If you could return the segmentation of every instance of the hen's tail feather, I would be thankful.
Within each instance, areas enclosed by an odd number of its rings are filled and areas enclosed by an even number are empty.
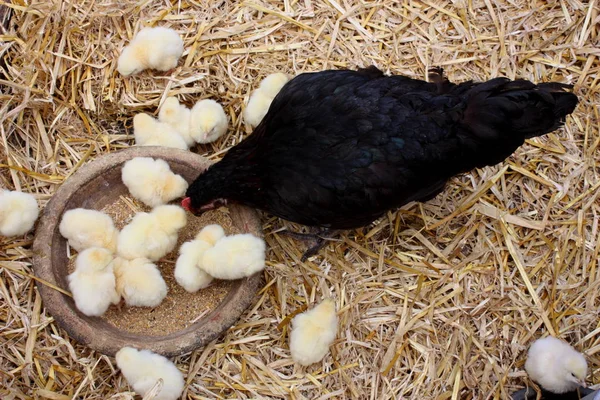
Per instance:
[[[557,129],[564,123],[565,117],[573,112],[578,102],[577,96],[569,91],[565,91],[573,86],[554,82],[537,84],[524,80],[511,81],[506,78],[497,78],[470,88],[465,94],[466,100],[466,108],[461,121],[472,133],[484,140],[509,139],[521,141],[527,138],[544,135]]]
[[[564,119],[565,117],[573,112],[578,102],[577,96],[570,92],[565,91],[573,89],[573,85],[571,85],[553,82],[546,83],[538,84],[538,88],[551,94],[555,102],[554,113],[556,118]]]

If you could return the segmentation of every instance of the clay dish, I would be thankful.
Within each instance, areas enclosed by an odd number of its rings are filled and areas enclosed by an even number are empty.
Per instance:
[[[172,170],[191,182],[211,164],[207,159],[192,152],[162,147],[133,147],[103,156],[83,166],[63,183],[48,203],[39,222],[33,246],[34,255],[33,259],[35,276],[69,292],[67,280],[68,270],[67,242],[59,233],[58,226],[65,210],[81,207],[100,210],[129,192],[121,180],[121,168],[123,163],[135,157],[147,157],[160,158],[168,162]],[[203,346],[221,335],[238,320],[244,311],[252,304],[254,297],[262,283],[262,273],[235,282],[223,300],[211,311],[196,322],[186,328],[164,336],[149,336],[136,334],[118,329],[101,318],[86,316],[77,310],[72,298],[41,282],[36,281],[45,307],[58,323],[73,338],[85,345],[104,354],[112,356],[123,346],[133,346],[150,350],[168,356],[174,356],[186,353]],[[241,231],[263,237],[259,216],[255,210],[239,205],[228,205],[229,214],[234,225]]]

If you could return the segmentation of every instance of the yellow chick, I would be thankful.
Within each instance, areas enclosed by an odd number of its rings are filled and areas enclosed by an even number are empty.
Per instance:
[[[120,297],[116,290],[116,286],[115,277],[113,271],[113,255],[109,250],[97,247],[93,247],[85,250],[78,254],[75,263],[75,271],[68,276],[68,283],[73,296],[76,307],[84,314],[88,316],[101,316],[108,308],[112,304],[116,304],[120,301]]]
[[[283,87],[289,80],[289,78],[286,74],[282,73],[273,73],[264,78],[262,82],[260,83],[259,88],[264,94],[272,99],[274,99],[279,92]]]
[[[188,147],[194,146],[195,141],[190,134],[190,126],[191,110],[184,105],[180,104],[176,97],[168,97],[163,104],[159,112],[158,119],[159,121],[170,125],[177,130],[177,131],[183,139]]]
[[[217,279],[234,280],[250,276],[264,269],[265,265],[265,252],[266,248],[264,240],[250,234],[239,234],[222,238],[211,248],[205,251],[203,256],[199,265],[205,272]]]
[[[255,89],[252,93],[246,106],[244,110],[244,121],[248,124],[254,128],[254,127],[258,126],[268,111],[273,98],[267,95],[259,89]]]
[[[213,281],[213,277],[200,269],[198,265],[204,252],[212,246],[208,243],[201,240],[194,240],[185,243],[180,247],[179,254],[174,271],[174,275],[177,283],[187,291],[193,293],[208,286]]]
[[[225,231],[220,225],[216,224],[211,224],[206,226],[196,235],[195,239],[204,241],[208,243],[213,246],[221,239],[225,237]]]
[[[228,122],[227,115],[220,104],[213,100],[206,99],[197,102],[191,110],[190,125],[190,136],[198,143],[206,143],[213,142],[224,134],[227,130]]]
[[[138,73],[148,68],[155,69],[161,71],[167,71],[176,67],[179,59],[183,53],[184,49],[184,42],[175,30],[169,28],[159,27],[152,28],[147,27],[140,30],[130,43],[129,45],[124,48],[118,60],[117,69],[122,76],[129,76]]]
[[[139,258],[132,260],[126,260],[118,256],[114,261],[114,273],[116,281],[116,290],[119,295],[122,296],[128,306],[149,307],[155,307],[159,305],[166,296],[168,289],[166,284],[159,271],[157,266],[147,259],[143,258]]]
[[[148,206],[153,207],[164,204],[184,195],[187,189],[188,185],[187,181],[179,175],[172,172],[168,163],[161,159],[154,159],[147,157],[137,157],[126,162],[122,169],[122,180],[133,196],[141,201]]]
[[[304,366],[310,365],[323,359],[327,353],[336,336],[338,327],[338,320],[333,299],[326,299],[312,309],[299,314],[292,319],[292,328],[289,338],[289,344],[292,357],[294,361]]]
[[[18,236],[23,235],[28,232],[33,228],[34,224],[38,217],[39,213],[38,205],[36,199],[30,194],[17,191],[0,190],[0,235],[5,236]]]
[[[99,211],[81,208],[77,208],[66,211],[63,215],[59,228],[61,235],[67,239],[70,246],[79,252],[91,247],[100,247],[105,248],[113,252],[116,250],[119,231],[116,229],[112,220],[109,216]]]
[[[273,73],[264,78],[257,89],[253,91],[244,110],[244,121],[254,128],[259,124],[267,113],[273,100],[285,84],[289,81],[289,77],[285,74],[281,73]]]
[[[559,394],[573,391],[581,386],[585,386],[585,380],[587,373],[587,363],[585,357],[566,342],[551,336],[536,340],[531,346],[528,352],[525,368],[530,378],[537,383],[544,389],[555,394]]]
[[[206,226],[199,232],[194,240],[183,244],[180,249],[174,273],[177,282],[187,291],[192,293],[206,287],[215,279],[199,267],[204,252],[216,244],[221,239],[226,236],[222,227],[217,224],[212,224]]]
[[[130,347],[124,347],[117,352],[115,357],[117,365],[120,369],[127,381],[137,394],[143,396],[152,389],[161,378],[163,382],[161,390],[152,398],[155,400],[174,400],[179,399],[182,394],[185,385],[182,373],[177,368],[174,363],[169,360],[165,357],[147,350],[140,350]]]
[[[177,205],[163,205],[154,208],[151,213],[157,220],[161,229],[168,233],[176,233],[186,225],[187,221],[185,210]]]
[[[119,256],[129,260],[140,258],[147,258],[153,261],[158,260],[173,250],[176,244],[178,231],[186,225],[187,219],[185,212],[181,207],[173,205],[162,205],[155,208],[149,213],[141,212],[136,214],[130,223],[124,227],[118,237],[117,251]]]
[[[141,113],[134,116],[133,120],[134,134],[136,145],[143,146],[160,146],[187,150],[188,148],[187,144],[175,128],[168,124],[159,121],[145,113]]]

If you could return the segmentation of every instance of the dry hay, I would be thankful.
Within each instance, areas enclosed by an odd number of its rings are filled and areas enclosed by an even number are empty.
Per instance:
[[[414,204],[390,213],[371,227],[352,232],[310,262],[300,263],[301,245],[277,232],[284,223],[265,215],[264,226],[269,248],[266,285],[253,306],[223,339],[175,360],[187,377],[187,399],[244,398],[471,399],[503,398],[524,384],[524,350],[535,337],[554,333],[586,352],[590,367],[589,383],[600,383],[599,291],[600,287],[599,178],[599,7],[596,1],[564,0],[551,2],[522,0],[422,1],[267,0],[198,2],[186,1],[118,1],[27,2],[13,0],[9,29],[1,35],[0,51],[6,62],[0,97],[2,186],[34,193],[43,206],[61,182],[87,160],[132,144],[131,117],[139,111],[154,112],[167,95],[178,95],[189,105],[201,98],[213,97],[225,106],[232,120],[230,133],[215,143],[196,150],[215,159],[246,135],[240,116],[244,100],[260,78],[276,70],[290,73],[375,64],[388,72],[423,78],[427,66],[443,66],[452,81],[502,76],[573,82],[581,103],[562,131],[529,141],[503,164],[454,178],[443,193],[426,204]],[[3,399],[132,398],[127,385],[111,360],[73,342],[45,311],[31,276],[31,235],[0,241],[0,394]],[[292,364],[287,345],[287,315],[332,294],[338,301],[341,327],[331,354],[321,363],[304,369]],[[143,24],[172,26],[183,35],[187,49],[178,67],[171,75],[149,72],[124,80],[114,71],[119,50]]]

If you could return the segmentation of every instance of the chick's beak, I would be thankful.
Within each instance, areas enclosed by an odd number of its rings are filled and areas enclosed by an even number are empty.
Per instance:
[[[586,388],[587,387],[584,379],[579,379],[581,380],[578,380],[579,385],[584,388]]]

